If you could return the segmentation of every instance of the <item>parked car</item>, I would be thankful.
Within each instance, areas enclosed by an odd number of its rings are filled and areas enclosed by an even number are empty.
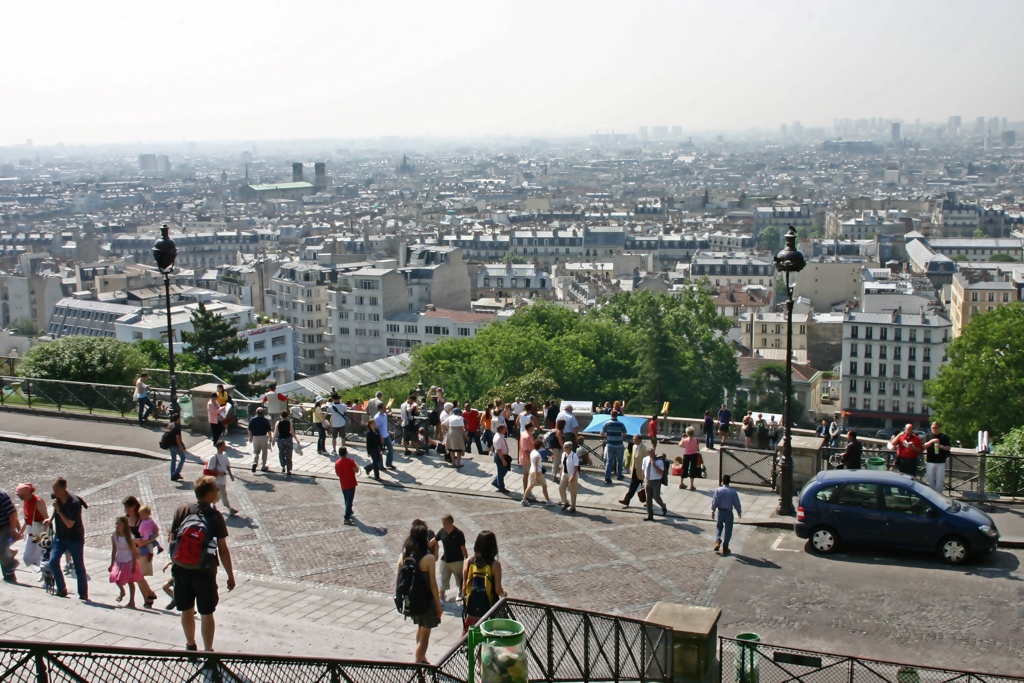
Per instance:
[[[820,472],[801,489],[794,531],[799,538],[809,539],[811,550],[823,554],[834,552],[842,543],[875,545],[935,552],[947,563],[960,564],[972,556],[990,553],[997,547],[999,533],[991,517],[977,509],[944,496],[909,476],[893,472],[865,470],[830,470]]]
[[[880,430],[875,433],[875,438],[889,440],[894,436],[894,432],[890,430]]]

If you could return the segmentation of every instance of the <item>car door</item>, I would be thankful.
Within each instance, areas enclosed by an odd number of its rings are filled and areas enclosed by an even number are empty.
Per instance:
[[[935,507],[915,492],[904,486],[885,484],[881,486],[885,523],[886,544],[893,546],[929,550],[934,548],[937,539],[940,515],[928,513]]]
[[[832,519],[842,539],[852,542],[870,543],[876,541],[884,524],[884,517],[879,505],[879,484],[871,482],[848,482],[830,501]]]

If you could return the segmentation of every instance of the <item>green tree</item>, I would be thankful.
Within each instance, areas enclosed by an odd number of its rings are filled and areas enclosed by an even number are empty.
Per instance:
[[[32,347],[17,366],[19,375],[27,377],[83,382],[98,384],[133,385],[138,375],[147,364],[147,357],[132,344],[111,338],[77,335],[62,338]]]
[[[804,240],[809,239],[811,234],[809,228],[805,226],[802,226],[797,229],[797,242]]]
[[[758,238],[758,243],[761,249],[765,249],[774,253],[780,248],[781,238],[779,230],[776,226],[768,226],[762,230]]]
[[[975,229],[973,232],[972,236],[975,238],[984,238],[987,236],[986,235],[983,231],[979,229]]]
[[[1011,255],[1003,253],[992,254],[989,258],[989,262],[1017,262]]]
[[[133,343],[147,358],[146,368],[169,370],[169,353],[166,343],[156,340],[141,340]],[[188,352],[183,351],[175,354],[175,362],[176,370],[182,371],[214,374],[212,368],[199,362],[194,355]]]
[[[785,377],[786,367],[784,363],[778,362],[767,362],[759,365],[752,375],[754,386],[752,396],[747,409],[756,412],[784,414],[785,408]],[[805,421],[805,407],[803,403],[796,399],[795,391],[791,394],[792,402],[792,417],[794,424],[799,424]]]
[[[952,260],[958,262],[967,261],[968,259],[966,255],[962,254],[957,254],[952,257]]]
[[[203,302],[199,302],[197,309],[192,312],[191,318],[193,332],[182,332],[181,336],[187,352],[193,356],[198,364],[208,367],[214,374],[235,385],[238,390],[245,394],[252,394],[252,385],[268,375],[264,371],[248,374],[239,372],[252,363],[250,360],[240,358],[237,354],[248,346],[248,340],[238,336],[236,327],[220,315],[207,310]]]
[[[988,460],[986,476],[986,491],[997,492],[1007,495],[1016,495],[1024,491],[1024,425],[1010,430],[993,448],[993,454],[1011,459],[997,461],[993,459]]]
[[[941,368],[936,378],[925,384],[925,391],[937,419],[952,439],[974,445],[978,431],[987,430],[994,442],[1021,424],[1024,413],[1024,341],[1020,332],[1024,329],[1024,303],[1017,302],[975,315],[947,350],[949,362]]]
[[[43,330],[29,317],[23,317],[12,322],[11,326],[14,331],[23,336],[34,337],[41,335]]]

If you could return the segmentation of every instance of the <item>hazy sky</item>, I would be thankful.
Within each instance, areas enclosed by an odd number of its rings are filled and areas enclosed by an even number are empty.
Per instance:
[[[601,131],[635,132],[639,125],[680,125],[689,130],[771,127],[798,119],[806,125],[830,125],[835,117],[890,117],[945,121],[949,115],[1021,118],[1023,112],[1024,2],[912,2],[900,0],[835,2],[615,1],[498,1],[446,2],[279,0],[79,3],[60,1],[5,3],[0,112],[0,146],[33,138],[36,144],[228,139],[347,138],[382,135],[573,134]]]

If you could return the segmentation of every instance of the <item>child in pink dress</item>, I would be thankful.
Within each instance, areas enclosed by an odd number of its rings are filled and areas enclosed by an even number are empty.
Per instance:
[[[134,542],[127,517],[123,515],[117,518],[115,531],[112,535],[112,544],[111,563],[108,569],[110,573],[109,581],[119,586],[120,594],[116,600],[121,603],[125,596],[124,584],[129,586],[130,592],[129,607],[135,609],[135,584],[142,579],[139,552]]]

